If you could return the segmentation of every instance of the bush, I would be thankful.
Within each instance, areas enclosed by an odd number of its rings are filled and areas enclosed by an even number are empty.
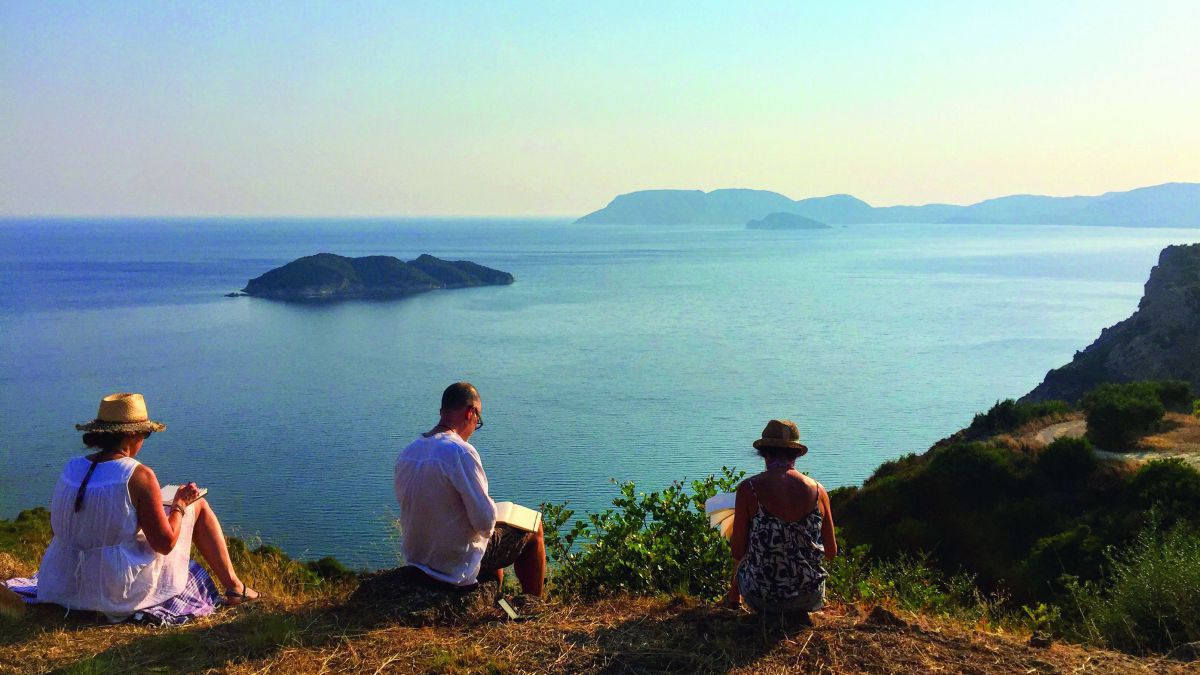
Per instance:
[[[1036,460],[1036,468],[1058,485],[1069,484],[1077,484],[1091,474],[1098,462],[1091,444],[1084,438],[1061,437],[1057,439],[1039,453]]]
[[[1200,537],[1195,532],[1177,528],[1164,533],[1156,528],[1147,528],[1124,552],[1108,554],[1111,571],[1107,585],[1090,582],[1073,582],[1069,584],[1071,604],[1080,618],[1067,629],[1077,637],[1134,653],[1168,650],[1176,645],[1200,640]]]
[[[1166,411],[1154,382],[1136,382],[1124,384],[1105,384],[1094,389],[1084,396],[1082,404],[1087,420],[1087,435],[1090,440],[1101,447],[1112,450],[1125,449],[1137,438],[1154,430]]]
[[[710,525],[703,509],[704,501],[720,492],[732,492],[745,473],[723,468],[721,475],[692,482],[690,494],[679,481],[659,492],[638,493],[633,482],[619,483],[620,494],[613,499],[613,507],[579,520],[565,530],[574,513],[566,504],[542,504],[547,554],[554,566],[551,581],[551,591],[560,596],[588,598],[623,592],[638,594],[675,593],[714,599],[726,592],[732,571],[732,558],[727,540]]]
[[[14,520],[0,520],[0,551],[9,553],[19,560],[37,562],[51,539],[52,535],[49,511],[43,507],[21,511]]]
[[[1200,417],[1200,399],[1193,400],[1193,409],[1192,407],[1193,416]]]
[[[1151,381],[1146,383],[1151,387],[1162,404],[1168,411],[1186,413],[1191,411],[1193,404],[1191,386],[1187,380],[1163,380],[1161,381]]]
[[[1151,461],[1139,469],[1132,479],[1130,489],[1138,504],[1147,509],[1154,509],[1171,524],[1179,518],[1192,522],[1200,521],[1200,472],[1188,465],[1180,458]]]
[[[911,611],[928,612],[977,620],[995,615],[999,599],[985,597],[977,588],[973,577],[963,573],[947,575],[931,564],[927,554],[902,555],[888,559],[878,559],[871,557],[867,546],[859,546],[841,551],[839,556],[825,565],[829,574],[825,584],[829,598],[848,603],[876,603],[883,602]]]
[[[1059,400],[1036,402],[1018,402],[1012,399],[996,402],[986,413],[976,414],[967,432],[973,438],[996,435],[1013,431],[1035,419],[1055,415],[1065,415],[1073,409],[1067,402]]]

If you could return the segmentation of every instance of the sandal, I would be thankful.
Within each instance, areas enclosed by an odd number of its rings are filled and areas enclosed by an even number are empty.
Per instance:
[[[234,606],[249,602],[253,602],[261,598],[261,594],[256,591],[254,596],[247,595],[247,591],[254,589],[249,589],[248,585],[243,582],[241,591],[227,590],[224,595],[224,605],[229,606]]]

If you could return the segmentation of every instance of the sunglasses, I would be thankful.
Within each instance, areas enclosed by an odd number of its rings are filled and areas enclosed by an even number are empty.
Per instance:
[[[484,424],[481,414],[481,412],[479,408],[475,406],[471,406],[471,408],[474,412],[477,418],[476,423],[475,430],[481,429]]]

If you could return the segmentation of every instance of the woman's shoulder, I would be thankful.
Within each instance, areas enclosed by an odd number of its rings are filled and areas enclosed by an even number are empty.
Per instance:
[[[760,472],[760,473],[744,478],[738,485],[736,489],[739,492],[746,490],[753,490],[754,488],[753,482],[761,479],[767,472]]]

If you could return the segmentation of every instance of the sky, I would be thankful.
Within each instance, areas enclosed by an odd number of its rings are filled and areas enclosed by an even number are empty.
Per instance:
[[[875,205],[972,202],[1008,194],[1094,194],[1174,181],[1200,182],[1200,2],[1188,1],[920,2],[478,2],[73,2],[0,0],[0,217],[38,215],[257,216],[579,215],[600,208],[618,194],[650,188],[759,188],[799,198],[849,192]]]

